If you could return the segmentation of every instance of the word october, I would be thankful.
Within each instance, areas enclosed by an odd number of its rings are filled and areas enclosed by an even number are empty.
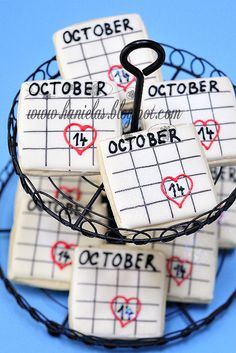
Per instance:
[[[132,151],[136,147],[141,148],[139,149],[145,148],[154,147],[161,144],[170,143],[181,142],[181,139],[177,136],[175,128],[169,128],[153,132],[147,132],[146,134],[142,134],[142,133],[121,138],[117,141],[112,140],[109,142],[108,149],[110,154],[120,153],[125,152]]]
[[[98,96],[102,95],[106,96],[109,94],[104,90],[105,86],[110,86],[103,81],[92,82],[94,81],[69,81],[54,80],[50,81],[43,81],[35,82],[37,81],[32,82],[29,86],[29,96],[35,96],[42,95],[40,96],[55,95],[53,96],[66,95],[71,94],[75,96]]]
[[[155,266],[153,262],[155,259],[154,255],[149,253],[135,253],[131,251],[130,253],[126,252],[114,252],[104,251],[100,252],[95,250],[86,250],[88,249],[82,251],[79,255],[78,261],[80,265],[98,266],[102,268],[117,268],[117,267],[125,269],[133,269],[137,270],[144,269],[148,269],[152,271],[157,272],[157,268]]]
[[[104,35],[108,35],[107,36],[128,31],[133,31],[133,27],[130,26],[130,20],[126,18],[122,20],[116,20],[111,23],[95,24],[92,28],[91,26],[73,30],[72,32],[68,30],[66,30],[63,34],[63,39],[66,44],[68,44],[72,42],[79,42],[82,40],[91,40],[91,38],[96,37],[100,37]]]

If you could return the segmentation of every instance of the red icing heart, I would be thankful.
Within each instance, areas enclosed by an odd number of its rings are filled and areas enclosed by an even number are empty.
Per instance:
[[[55,190],[54,195],[54,196],[57,200],[59,196],[59,191],[60,190],[65,193],[68,194],[74,193],[75,191],[76,197],[76,201],[80,200],[81,194],[81,193],[80,189],[76,187],[72,188],[69,188],[65,186],[61,185],[62,186],[59,186],[59,190],[57,190]]]
[[[161,190],[166,197],[171,201],[175,203],[179,208],[182,208],[183,204],[186,199],[190,194],[193,188],[193,182],[190,176],[189,176],[185,174],[181,174],[176,177],[174,177],[168,176],[163,179],[161,183]],[[170,191],[170,190],[166,191],[165,184],[165,182],[171,180],[173,183],[173,188],[174,190],[178,190],[179,188],[178,180],[182,178],[184,178],[188,180],[189,188],[186,194],[181,197],[177,197],[181,200],[180,201],[176,201],[177,194],[173,197],[168,194],[168,191]]]
[[[139,314],[141,310],[141,302],[139,298],[135,297],[126,298],[125,296],[119,295],[112,299],[110,306],[112,313],[116,319],[117,320],[118,320],[122,328],[123,328],[132,322],[135,321]],[[126,313],[125,310],[127,310],[127,308],[124,310],[123,308],[123,314],[118,312],[117,311],[117,302],[119,302],[119,305],[129,306],[130,303],[133,302],[132,308],[135,307],[136,311],[132,317],[129,317],[129,314]],[[124,315],[124,311],[126,315],[127,315],[127,319],[125,319]],[[120,309],[119,307],[118,310]]]
[[[208,141],[201,141],[202,146],[207,150],[209,150],[214,142],[217,138],[219,136],[220,130],[220,124],[216,121],[212,119],[210,119],[205,121],[201,120],[198,120],[194,122],[195,127],[199,126],[199,124],[203,126],[204,127],[208,127],[208,123],[209,124],[213,125],[212,124],[216,127],[216,131],[214,136],[213,136],[212,140]]]
[[[127,83],[123,83],[119,82],[121,83],[116,82],[114,76],[113,78],[112,71],[115,69],[117,69],[119,72],[123,70],[125,73],[125,71],[122,66],[123,65],[114,65],[110,67],[108,71],[108,76],[111,81],[115,82],[117,86],[122,88],[124,91],[125,92],[126,92],[129,86],[134,82],[135,82],[136,78],[134,77]]]
[[[51,256],[53,263],[57,265],[58,266],[60,270],[62,270],[66,267],[71,265],[72,263],[71,259],[69,262],[62,261],[66,259],[66,254],[70,259],[70,255],[68,253],[69,250],[77,247],[77,245],[75,244],[69,244],[63,241],[57,241],[51,248]],[[59,259],[59,262],[56,258],[57,253],[56,252],[58,248],[62,248],[62,252],[64,248],[65,250],[65,252],[64,259],[61,254],[61,256],[62,260]]]
[[[171,278],[173,278],[173,279],[177,285],[178,286],[179,286],[187,279],[191,276],[193,267],[193,263],[187,260],[183,260],[177,256],[172,256],[167,260],[167,264],[166,265],[167,271]],[[185,271],[184,276],[183,274],[182,278],[178,278],[173,272],[172,265],[173,263],[177,263],[177,265],[184,266],[186,263],[188,266],[188,271]]]
[[[87,149],[93,145],[97,137],[97,133],[96,129],[92,126],[88,125],[83,125],[76,123],[72,123],[68,125],[67,125],[64,130],[64,138],[67,144],[72,148],[80,155],[82,155]],[[90,143],[89,143],[83,147],[78,147],[72,144],[67,137],[67,134],[70,129],[74,127],[78,128],[79,131],[77,132],[82,132],[88,130],[92,130],[93,134],[90,135],[93,136],[93,137]]]

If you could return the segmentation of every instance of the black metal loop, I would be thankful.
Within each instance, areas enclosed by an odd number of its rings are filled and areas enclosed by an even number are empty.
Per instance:
[[[139,119],[141,103],[143,91],[144,77],[149,75],[160,68],[163,64],[165,60],[165,52],[162,46],[158,43],[154,41],[144,39],[146,40],[138,40],[130,43],[124,47],[120,54],[120,61],[122,65],[125,69],[136,77],[136,84],[134,102],[132,118],[131,127],[131,132],[135,132],[138,131],[139,123]],[[157,54],[157,59],[151,64],[142,70],[142,71],[128,61],[128,57],[131,52],[141,48],[148,48],[154,50]]]

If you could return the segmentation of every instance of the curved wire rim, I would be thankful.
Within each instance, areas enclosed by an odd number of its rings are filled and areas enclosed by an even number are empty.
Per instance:
[[[114,348],[118,347],[125,348],[138,348],[164,345],[182,339],[186,338],[196,332],[212,323],[218,316],[227,310],[236,298],[236,290],[234,290],[224,303],[214,310],[207,316],[192,323],[182,329],[170,332],[161,337],[146,338],[126,340],[124,339],[108,339],[89,335],[85,335],[77,331],[67,328],[63,325],[49,319],[37,309],[31,306],[27,300],[17,291],[9,279],[5,275],[1,266],[0,267],[0,278],[3,282],[8,293],[13,296],[19,306],[24,310],[36,321],[44,325],[50,335],[57,337],[62,335],[72,340],[82,341],[83,342],[90,345],[94,345],[103,346],[107,348]],[[14,169],[11,160],[0,173],[0,199],[3,192],[14,173]],[[219,266],[217,273],[219,273],[224,263],[224,257]],[[4,180],[2,180],[4,174],[5,176]]]
[[[78,211],[78,218],[73,224],[69,211],[66,206],[45,192],[37,190],[28,177],[22,173],[17,157],[17,131],[15,111],[18,101],[19,91],[13,101],[8,120],[8,142],[9,150],[16,174],[20,177],[22,185],[26,192],[30,195],[37,206],[44,210],[58,221],[76,231],[80,232],[84,235],[91,238],[96,237],[100,239],[121,244],[132,243],[139,245],[150,243],[171,241],[178,237],[185,235],[189,235],[198,231],[206,225],[216,221],[232,204],[236,198],[236,187],[228,197],[211,210],[207,211],[187,222],[182,222],[174,224],[168,227],[160,227],[141,229],[137,229],[117,228],[114,224],[114,219],[110,217],[105,217],[101,214],[92,211],[91,207],[103,190],[103,185],[94,185],[97,189],[92,199],[86,207],[81,205],[75,201],[68,198],[66,194],[59,190],[51,178],[48,178],[60,194],[66,199],[75,206],[80,208],[83,211]],[[205,59],[196,56],[188,51],[181,49],[177,49],[169,45],[162,44],[165,48],[169,48],[173,51],[169,55],[169,62],[165,62],[165,65],[176,68],[175,78],[179,72],[183,71],[195,77],[201,77],[203,72],[199,75],[193,72],[193,62],[198,60],[206,71],[205,63],[210,66],[212,70],[210,74],[216,73],[221,76],[226,75]],[[55,56],[41,64],[26,80],[27,81],[35,78],[38,73],[42,73],[44,79],[48,76],[51,80],[60,76],[58,71],[52,76],[49,71],[50,65],[57,61]],[[60,208],[58,214],[47,207],[43,198],[47,197],[55,202]],[[183,68],[185,58],[184,53],[193,56],[190,65],[190,70]],[[172,58],[175,52],[179,53],[182,59],[181,65],[174,65]],[[108,230],[102,234],[97,231],[96,225],[102,225]],[[149,232],[159,232],[159,236],[151,236]],[[130,233],[130,237],[122,236],[122,232]],[[109,223],[106,224],[99,220],[106,218]],[[93,216],[99,217],[99,219],[91,220]],[[86,224],[90,225],[90,230],[85,228]],[[89,181],[86,177],[85,180]],[[219,178],[220,172],[217,178]]]

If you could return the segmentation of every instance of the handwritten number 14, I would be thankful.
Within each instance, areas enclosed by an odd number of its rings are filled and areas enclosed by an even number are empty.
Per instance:
[[[213,130],[206,126],[207,127],[201,127],[198,132],[198,135],[202,137],[203,141],[206,141],[208,136],[210,141],[211,141],[214,135],[215,134]]]
[[[84,133],[80,133],[78,132],[73,136],[73,140],[75,140],[75,145],[77,148],[80,144],[81,141],[81,147],[84,147],[86,143],[89,140],[82,134]]]
[[[178,184],[171,183],[169,189],[167,189],[171,192],[173,192],[173,195],[175,199],[177,196],[177,192],[180,192],[182,197],[183,195],[184,197],[184,192],[185,188],[177,183]]]

